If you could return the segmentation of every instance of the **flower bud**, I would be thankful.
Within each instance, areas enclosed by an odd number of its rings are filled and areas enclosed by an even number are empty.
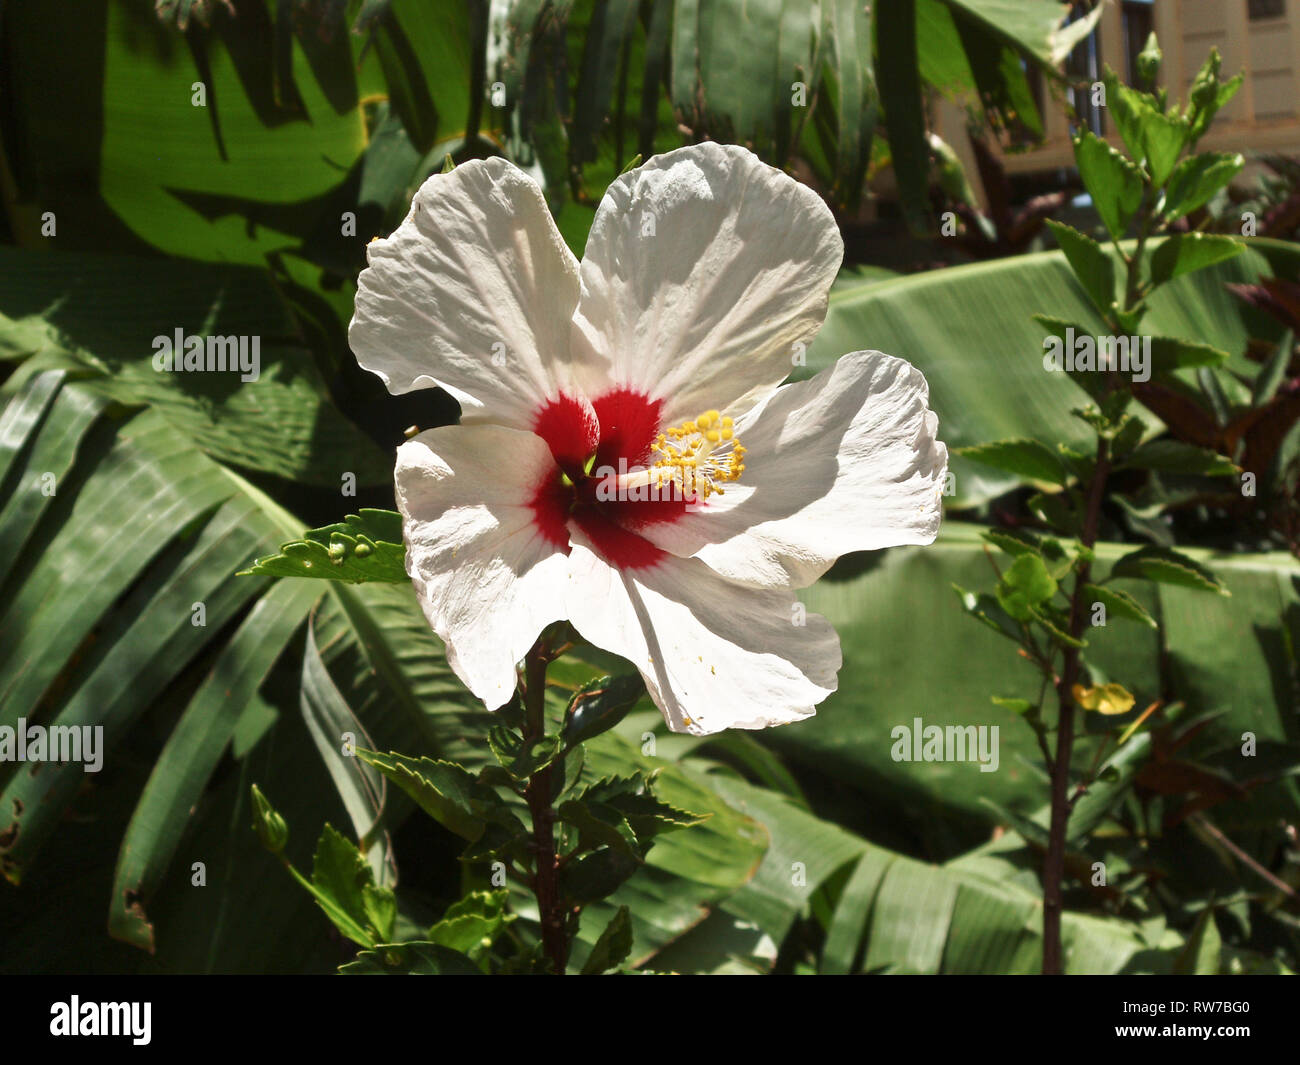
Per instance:
[[[288,830],[286,822],[254,784],[251,789],[254,817],[253,826],[262,844],[273,854],[280,854],[286,845],[288,837]]]
[[[1137,57],[1137,65],[1140,76],[1148,84],[1152,84],[1157,77],[1162,59],[1162,53],[1158,45],[1156,34],[1153,30],[1148,37],[1142,51]]]

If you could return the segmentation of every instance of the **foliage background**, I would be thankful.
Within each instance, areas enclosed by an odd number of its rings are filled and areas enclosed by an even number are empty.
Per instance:
[[[0,769],[0,972],[324,971],[354,956],[250,832],[249,785],[256,781],[289,821],[291,858],[306,865],[321,822],[364,831],[374,782],[337,759],[335,736],[351,727],[376,747],[482,762],[483,714],[452,677],[407,587],[235,577],[249,560],[360,507],[392,508],[392,453],[406,426],[454,422],[456,404],[438,393],[391,397],[351,359],[344,334],[366,241],[395,227],[421,180],[454,159],[504,153],[541,179],[564,236],[579,255],[600,193],[631,159],[706,138],[744,143],[824,193],[844,225],[849,254],[806,373],[862,346],[896,353],[924,370],[950,448],[1012,437],[1081,444],[1071,382],[1042,372],[1039,312],[1086,320],[1089,306],[1057,250],[981,259],[932,237],[938,212],[963,196],[959,172],[926,135],[929,102],[938,91],[961,99],[989,137],[1042,129],[1028,77],[1055,68],[1090,24],[1050,0],[920,0],[866,7],[843,0],[425,0],[88,0],[0,7],[0,226],[0,392],[0,723],[102,724],[110,747],[104,771]],[[995,635],[964,618],[950,590],[989,582],[983,527],[1025,522],[1035,484],[958,459],[948,521],[937,545],[846,558],[806,596],[842,633],[841,689],[804,725],[702,740],[668,735],[649,703],[591,746],[592,768],[664,767],[665,800],[712,818],[661,841],[644,869],[592,918],[577,961],[619,902],[632,907],[637,961],[660,971],[1034,972],[1041,952],[1039,866],[1046,789],[1032,734],[989,696],[1032,698],[1034,678]],[[1101,631],[1093,661],[1163,711],[1127,746],[1120,772],[1081,808],[1065,932],[1072,971],[1280,971],[1296,966],[1300,599],[1294,520],[1295,412],[1275,402],[1261,497],[1247,508],[1175,473],[1124,485],[1106,511],[1101,567],[1140,542],[1169,543],[1216,566],[1230,599],[1171,586],[1134,590],[1164,628]],[[1227,429],[1295,389],[1290,333],[1226,286],[1298,280],[1295,245],[1261,238],[1245,256],[1167,286],[1152,309],[1150,331],[1212,343],[1231,359],[1195,392],[1226,456],[1245,462]],[[486,872],[456,862],[456,840],[394,800],[375,864],[397,882],[404,926],[425,925]],[[151,339],[175,331],[262,337],[261,380],[153,372]],[[1000,724],[1002,767],[892,761],[890,730],[918,715],[928,724]],[[863,190],[893,172],[884,221],[908,253],[898,276],[863,256]],[[1242,732],[1259,736],[1260,756],[1243,770]],[[1103,859],[1110,886],[1090,887],[1088,865]],[[644,731],[657,731],[656,758],[640,753]],[[208,886],[191,887],[191,863],[202,861]],[[356,474],[357,496],[340,495],[342,473]],[[56,496],[38,490],[44,472],[57,474]]]

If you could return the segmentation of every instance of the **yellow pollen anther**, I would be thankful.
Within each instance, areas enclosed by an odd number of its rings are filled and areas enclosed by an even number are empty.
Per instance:
[[[694,419],[665,429],[657,435],[652,448],[657,457],[651,464],[655,481],[662,487],[668,484],[674,484],[688,501],[701,502],[713,495],[724,495],[723,485],[738,480],[744,469],[743,460],[745,449],[735,437],[733,418],[723,416],[716,410],[709,410]]]

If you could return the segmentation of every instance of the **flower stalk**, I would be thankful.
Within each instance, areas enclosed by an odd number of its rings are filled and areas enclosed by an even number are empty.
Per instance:
[[[556,976],[565,974],[569,947],[565,909],[559,886],[559,860],[555,837],[556,813],[552,803],[554,773],[563,777],[563,755],[530,776],[524,794],[531,816],[535,865],[531,884],[537,901],[543,948]],[[522,696],[525,711],[524,740],[526,745],[545,738],[545,688],[548,665],[563,650],[552,652],[544,635],[532,646],[525,659]]]

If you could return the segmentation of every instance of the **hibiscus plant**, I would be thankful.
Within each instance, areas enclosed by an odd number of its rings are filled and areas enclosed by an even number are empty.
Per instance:
[[[395,393],[440,386],[461,403],[461,423],[413,433],[398,450],[395,478],[399,515],[368,512],[257,562],[252,573],[332,576],[349,580],[409,580],[455,674],[498,720],[484,738],[496,760],[475,774],[455,763],[358,748],[355,753],[468,843],[462,861],[487,865],[493,892],[467,895],[420,941],[392,944],[393,896],[374,882],[361,851],[340,847],[327,827],[309,886],[340,931],[371,951],[358,965],[475,967],[501,927],[506,877],[533,892],[541,938],[531,952],[493,957],[502,968],[564,972],[584,903],[605,898],[636,872],[657,835],[700,820],[657,797],[653,773],[599,778],[584,770],[583,741],[612,727],[646,691],[672,731],[700,735],[798,722],[837,687],[839,638],[824,617],[808,614],[796,596],[847,552],[932,542],[938,531],[947,458],[922,374],[903,360],[873,351],[853,352],[810,380],[782,385],[819,328],[844,251],[836,221],[820,196],[741,147],[704,143],[652,158],[613,182],[599,206],[581,263],[566,248],[537,183],[505,159],[474,160],[427,179],[395,233],[370,244],[348,338],[356,357]],[[635,669],[580,686],[560,713],[547,712],[548,666],[585,648],[619,657]],[[587,972],[619,967],[633,948],[628,914],[620,909],[591,951]],[[261,837],[279,853],[284,836],[260,792],[255,798]],[[340,897],[338,860],[363,884]]]
[[[956,588],[965,611],[1019,645],[1018,654],[1042,675],[1038,699],[997,699],[1031,726],[1043,756],[1051,793],[1047,831],[1015,818],[1043,847],[1043,972],[1063,972],[1061,924],[1067,849],[1085,835],[1132,778],[1144,747],[1134,739],[1164,704],[1156,700],[1134,720],[1092,730],[1088,769],[1080,771],[1073,755],[1080,714],[1127,715],[1136,701],[1121,679],[1111,679],[1087,657],[1089,631],[1106,626],[1109,617],[1158,630],[1158,620],[1115,580],[1159,582],[1227,596],[1227,589],[1207,567],[1177,550],[1156,546],[1139,547],[1115,561],[1104,579],[1092,574],[1102,508],[1111,476],[1130,469],[1234,478],[1245,495],[1253,494],[1250,476],[1217,452],[1171,440],[1150,441],[1153,425],[1132,411],[1135,400],[1159,411],[1162,398],[1192,391],[1183,376],[1222,365],[1229,355],[1193,338],[1143,336],[1141,324],[1153,294],[1166,282],[1244,253],[1246,244],[1232,236],[1183,231],[1166,237],[1173,224],[1208,203],[1245,165],[1241,154],[1194,150],[1216,115],[1240,88],[1242,76],[1220,80],[1220,56],[1213,50],[1189,90],[1184,107],[1160,91],[1123,86],[1112,71],[1100,85],[1127,152],[1116,149],[1083,127],[1074,138],[1075,164],[1109,236],[1110,248],[1066,224],[1048,223],[1097,316],[1090,322],[1066,321],[1046,313],[1035,317],[1046,329],[1044,370],[1068,373],[1087,399],[1071,412],[1096,433],[1092,453],[1018,438],[964,448],[960,453],[989,466],[1028,477],[1046,489],[1028,502],[1042,530],[998,529],[983,534],[988,543],[1009,558],[1005,565],[994,564],[996,589],[979,594]],[[1162,56],[1154,33],[1142,51],[1140,68],[1148,84],[1154,83]],[[1104,865],[1092,873],[1096,886],[1106,885]],[[1054,715],[1044,702],[1050,688],[1056,701]],[[1214,377],[1201,376],[1202,387],[1217,388]]]

